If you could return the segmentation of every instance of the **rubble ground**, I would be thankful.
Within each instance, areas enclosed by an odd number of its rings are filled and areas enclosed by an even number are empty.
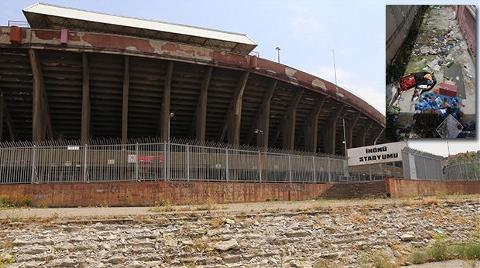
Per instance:
[[[147,208],[92,208],[70,209],[6,209],[0,211],[3,218],[0,223],[0,260],[7,260],[7,267],[189,267],[343,267],[372,266],[375,257],[380,253],[399,265],[408,264],[411,253],[416,249],[428,246],[438,234],[464,241],[470,239],[480,229],[480,197],[476,195],[466,196],[438,196],[422,198],[331,200],[230,204],[216,204],[209,210],[197,210],[198,206],[174,206],[166,212],[153,212]]]

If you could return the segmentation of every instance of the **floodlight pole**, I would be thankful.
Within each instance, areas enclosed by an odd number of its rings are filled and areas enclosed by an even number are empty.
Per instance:
[[[280,47],[276,47],[275,49],[277,50],[277,62],[280,63],[280,49],[281,51]]]
[[[334,49],[332,49],[333,59],[334,69],[335,85],[337,85],[337,81],[336,68],[335,54]]]
[[[345,155],[347,158],[347,148],[346,133],[345,120],[346,119],[342,118],[343,128],[343,141],[344,145]]]
[[[450,154],[449,142],[447,138],[446,140],[447,146],[448,156],[449,158]]]

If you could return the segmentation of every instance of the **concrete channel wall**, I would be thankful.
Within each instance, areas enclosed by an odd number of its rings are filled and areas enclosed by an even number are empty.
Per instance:
[[[159,203],[169,203],[173,205],[192,205],[214,203],[229,203],[279,201],[293,201],[308,200],[320,198],[359,198],[374,197],[379,198],[389,196],[394,198],[424,196],[440,194],[480,194],[480,181],[457,181],[453,182],[426,180],[394,179],[390,178],[383,181],[337,183],[333,184],[325,183],[253,183],[231,182],[181,182],[175,181],[80,183],[24,184],[12,184],[0,185],[0,199],[20,205],[26,205],[26,199],[31,207],[78,207],[101,206],[153,206]]]
[[[425,180],[397,179],[389,178],[385,180],[388,194],[392,197],[396,198],[403,197],[428,196],[442,194],[480,194],[480,181],[447,181]]]
[[[26,198],[30,198],[32,207],[54,207],[119,206],[153,206],[157,203],[168,203],[176,205],[219,203],[260,202],[277,200],[282,201],[307,200],[316,198],[326,192],[333,184],[280,183],[252,183],[230,182],[189,182],[167,181],[157,181],[155,182],[116,182],[94,183],[62,183],[40,184],[18,184],[0,185],[0,196],[21,203]]]
[[[386,58],[387,66],[389,65],[395,56],[402,45],[404,41],[408,35],[411,26],[419,9],[420,6],[406,5],[387,5],[386,10]]]
[[[290,201],[309,200],[323,197],[330,198],[377,197],[386,197],[386,189],[384,181],[345,183],[330,184],[326,183],[259,183],[237,182],[189,182],[167,181],[156,181],[154,182],[115,182],[93,183],[62,183],[40,184],[12,184],[0,185],[0,197],[22,206],[27,198],[33,207],[124,206],[153,206],[158,202],[180,205],[219,203],[261,202],[268,201]]]
[[[461,5],[463,6],[456,6],[456,18],[458,22],[460,29],[464,35],[467,42],[468,47],[472,57],[477,58],[477,51],[476,46],[477,48],[476,36],[477,14],[472,6],[467,6]]]

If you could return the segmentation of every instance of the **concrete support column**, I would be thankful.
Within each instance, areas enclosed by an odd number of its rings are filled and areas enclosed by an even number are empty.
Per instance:
[[[313,152],[315,153],[317,149],[318,139],[318,118],[326,100],[326,98],[322,98],[321,100],[318,100],[315,106],[311,112],[307,120],[306,119],[305,130],[305,146],[304,146],[306,151]]]
[[[249,72],[244,72],[241,77],[238,83],[237,88],[234,95],[232,104],[226,124],[227,124],[228,142],[229,143],[235,146],[238,146],[240,141],[240,129],[242,106],[242,102],[243,96],[249,76]]]
[[[82,104],[81,127],[81,139],[82,145],[87,144],[91,137],[91,115],[90,92],[90,87],[89,70],[88,57],[86,53],[82,53]]]
[[[171,91],[171,87],[172,77],[174,65],[173,61],[169,61],[168,67],[165,79],[161,111],[161,121],[159,129],[160,129],[160,137],[163,142],[168,142],[170,139],[170,117]]]
[[[206,118],[207,110],[208,92],[209,84],[211,79],[213,67],[208,67],[201,85],[200,94],[197,105],[196,111],[195,126],[195,130],[196,138],[201,144],[205,144],[206,132]]]
[[[286,112],[282,125],[282,145],[284,149],[293,150],[294,148],[295,133],[296,119],[296,111],[301,99],[303,95],[304,89],[300,88],[296,93]]]
[[[353,117],[352,119],[346,122],[346,136],[347,148],[352,148],[353,146],[353,131],[360,117],[360,113],[358,111]]]
[[[364,123],[364,127],[362,127],[358,134],[354,137],[354,141],[355,147],[359,147],[366,146],[367,144],[367,138],[369,130],[369,129],[371,126],[371,124],[369,123]]]
[[[3,93],[0,92],[0,143],[3,139],[3,135],[4,117],[4,110],[5,112],[4,105],[4,98]]]
[[[124,71],[123,88],[122,109],[122,144],[126,144],[128,140],[128,119],[129,87],[129,56],[124,56]]]
[[[326,132],[324,136],[325,153],[331,154],[335,154],[336,148],[336,132],[337,122],[339,118],[343,112],[344,108],[344,106],[342,106],[335,112],[330,117],[325,127]]]
[[[270,112],[271,100],[273,96],[275,89],[277,85],[277,80],[273,80],[270,85],[265,94],[261,105],[258,113],[259,115],[257,125],[257,129],[262,132],[257,134],[257,146],[265,151],[268,147],[269,131],[270,123],[269,125],[270,116]]]
[[[45,140],[46,132],[51,140],[53,137],[53,133],[46,95],[44,83],[43,74],[41,69],[40,60],[37,53],[34,49],[29,49],[29,56],[32,72],[33,79],[32,98],[32,140],[37,142],[40,141]]]

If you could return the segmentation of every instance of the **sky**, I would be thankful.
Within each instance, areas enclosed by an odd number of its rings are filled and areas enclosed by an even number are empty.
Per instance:
[[[277,54],[276,47],[280,47],[280,55],[281,63],[318,76],[334,83],[333,50],[335,54],[336,75],[338,85],[359,96],[385,115],[385,4],[392,4],[471,4],[476,4],[476,0],[422,1],[390,1],[372,0],[352,1],[328,0],[324,1],[306,0],[243,0],[239,1],[203,0],[150,1],[146,0],[125,1],[71,0],[43,0],[42,2],[118,15],[150,19],[236,32],[245,33],[259,45],[255,50],[264,58],[276,61]],[[26,20],[20,10],[39,1],[23,0],[0,1],[0,25],[7,25],[8,20]],[[447,154],[446,142],[420,141],[412,141],[408,144],[415,149],[443,155]],[[451,153],[476,150],[480,149],[479,141],[456,141],[449,143]]]

